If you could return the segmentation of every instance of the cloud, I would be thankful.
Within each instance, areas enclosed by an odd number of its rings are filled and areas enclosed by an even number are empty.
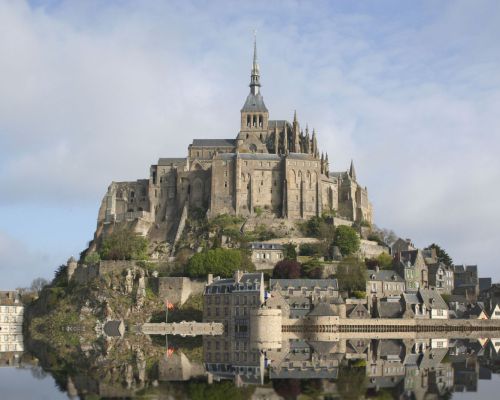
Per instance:
[[[53,275],[54,267],[50,265],[51,261],[50,255],[46,253],[30,250],[27,244],[15,239],[4,232],[0,231],[0,273],[2,277],[0,286],[0,290],[6,290],[28,286],[31,281],[37,277],[43,277],[50,280]]]
[[[495,41],[499,36],[500,4],[493,1],[406,4],[403,10],[399,1],[381,1],[375,6],[345,2],[269,2],[152,2],[37,2],[32,5],[15,0],[0,3],[0,161],[0,206],[23,205],[29,209],[96,205],[111,181],[146,178],[150,165],[160,157],[184,155],[192,138],[235,137],[239,126],[239,110],[248,91],[252,29],[257,28],[264,97],[273,119],[291,118],[296,108],[301,122],[317,129],[321,149],[328,152],[334,170],[345,170],[354,157],[359,179],[368,187],[378,224],[413,238],[420,246],[439,241],[458,262],[478,262],[482,272],[500,277],[495,270],[494,243],[500,240],[496,227],[500,222],[495,200],[500,196],[499,180],[500,120],[500,49]],[[53,228],[54,242],[61,235]]]

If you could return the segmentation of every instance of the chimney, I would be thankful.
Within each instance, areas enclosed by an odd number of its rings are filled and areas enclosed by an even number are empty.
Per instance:
[[[213,274],[209,273],[207,279],[207,285],[209,285],[213,283]]]
[[[381,270],[380,269],[379,265],[377,265],[375,266],[375,270],[377,273]]]

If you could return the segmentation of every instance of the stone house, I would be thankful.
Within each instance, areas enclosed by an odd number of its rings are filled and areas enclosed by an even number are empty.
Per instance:
[[[411,240],[412,239],[406,239],[398,238],[392,245],[391,247],[392,255],[396,255],[401,252],[406,251],[416,250],[416,248],[413,244]]]
[[[481,299],[484,303],[487,311],[489,312],[492,319],[500,319],[500,314],[495,314],[496,311],[500,311],[498,308],[500,305],[500,284],[493,284],[490,288],[481,292]]]
[[[272,269],[279,261],[283,260],[283,245],[277,243],[255,242],[251,242],[249,246],[251,253],[251,259],[257,270],[268,269]]]
[[[433,287],[441,294],[451,294],[454,288],[454,273],[453,268],[446,265],[442,263],[436,263],[428,265],[429,277],[429,286]]]
[[[271,279],[269,283],[270,295],[271,299],[266,300],[266,307],[272,307],[281,308],[283,317],[295,319],[304,317],[314,311],[317,306],[327,304],[329,308],[334,307],[337,312],[345,315],[345,306],[339,307],[339,299],[338,283],[336,279]],[[281,303],[286,303],[286,307]]]
[[[403,302],[406,312],[410,312],[413,313],[413,318],[449,319],[449,310],[447,304],[438,292],[432,289],[420,289],[415,293],[403,293]],[[407,317],[411,317],[411,314],[407,313]]]
[[[203,322],[219,322],[224,324],[224,336],[203,337],[203,344],[204,360],[210,367],[208,372],[213,373],[217,365],[232,365],[251,370],[260,376],[261,358],[258,351],[253,351],[250,347],[250,338],[252,326],[250,322],[250,315],[252,311],[258,309],[264,301],[265,292],[264,277],[262,273],[251,273],[236,271],[233,278],[223,279],[217,277],[207,283],[204,294]],[[229,371],[232,375],[234,378],[234,371]]]
[[[270,279],[269,284],[270,291],[279,291],[285,296],[305,296],[310,298],[314,301],[327,301],[330,299],[335,299],[339,297],[338,283],[337,279]]]
[[[378,299],[393,296],[400,296],[405,290],[405,282],[399,274],[392,270],[385,270],[375,267],[375,269],[366,271],[366,293],[372,305]]]
[[[417,249],[417,250],[400,251],[395,256],[394,270],[405,280],[405,286],[407,291],[416,291],[420,288],[429,288],[428,268],[426,264],[421,250]]]
[[[346,309],[346,317],[353,319],[367,319],[371,318],[366,299],[345,299]]]
[[[454,285],[453,294],[461,295],[465,296],[472,301],[476,301],[479,294],[479,285],[478,270],[477,265],[453,265],[454,277]]]
[[[23,327],[24,308],[19,299],[19,294],[14,291],[0,291],[0,353],[5,352],[22,352],[24,348],[22,327]]]

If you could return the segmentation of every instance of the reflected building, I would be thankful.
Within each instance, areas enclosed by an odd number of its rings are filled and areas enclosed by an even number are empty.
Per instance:
[[[20,352],[24,351],[23,334],[23,325],[24,307],[21,303],[19,293],[15,291],[0,291],[0,353],[5,352]]]

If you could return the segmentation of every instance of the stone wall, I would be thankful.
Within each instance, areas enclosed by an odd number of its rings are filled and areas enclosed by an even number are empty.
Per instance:
[[[185,277],[161,277],[157,278],[150,278],[150,281],[155,290],[160,297],[167,300],[172,303],[181,305],[184,304],[191,295],[198,295],[203,293],[206,282],[204,281],[195,281]]]

